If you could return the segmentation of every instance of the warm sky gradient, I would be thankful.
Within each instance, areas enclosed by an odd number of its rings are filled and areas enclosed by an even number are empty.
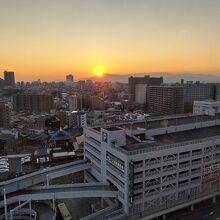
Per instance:
[[[92,75],[95,67],[100,65],[104,66],[107,72],[112,73],[155,72],[187,72],[220,73],[220,0],[0,0],[0,69],[15,70],[17,80],[34,80],[40,78],[44,80],[63,80],[67,73],[72,73],[78,78]]]

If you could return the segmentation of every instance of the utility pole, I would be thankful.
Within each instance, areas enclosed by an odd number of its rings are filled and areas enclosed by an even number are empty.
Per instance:
[[[4,206],[5,216],[5,220],[8,220],[7,209],[7,204],[6,195],[6,191],[4,187],[3,191],[4,195]]]

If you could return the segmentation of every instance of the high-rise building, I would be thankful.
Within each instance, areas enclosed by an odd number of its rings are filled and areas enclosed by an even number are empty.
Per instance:
[[[192,82],[188,82],[184,84],[183,83],[184,89],[184,108],[185,112],[192,112],[193,110],[193,102],[196,101],[213,100],[218,98],[219,96],[219,84],[209,83],[201,83],[198,81],[194,83]]]
[[[12,72],[4,71],[4,85],[7,86],[14,86],[15,84],[15,79],[14,72]]]
[[[129,77],[128,82],[128,86],[129,86],[128,90],[129,100],[130,104],[145,104],[146,102],[146,93],[144,92],[147,85],[159,85],[163,83],[163,77],[151,77],[148,75],[143,76],[145,77],[132,77],[134,76]]]
[[[70,111],[65,113],[67,113],[66,119],[67,117],[67,124],[69,128],[76,127],[80,128],[85,126],[86,124],[86,113],[82,111]]]
[[[4,86],[4,81],[1,77],[0,80],[0,88]]]
[[[10,117],[9,108],[7,104],[3,102],[0,102],[0,128],[8,128],[10,123]]]
[[[85,80],[81,80],[77,82],[77,87],[80,91],[84,91],[86,87],[86,83]]]
[[[69,110],[72,111],[83,110],[87,109],[98,110],[102,110],[106,109],[106,105],[105,101],[101,98],[97,96],[92,96],[86,93],[84,93],[77,95],[73,95],[69,97]]]
[[[66,83],[69,84],[73,84],[74,82],[74,78],[72,74],[70,74],[66,76]]]
[[[106,105],[105,101],[101,98],[97,96],[91,96],[90,99],[91,103],[90,101],[90,108],[94,110],[104,110],[106,109]]]
[[[168,85],[164,85],[162,86],[149,86],[148,85],[146,95],[147,93],[147,103],[150,114],[151,113],[158,115],[170,115],[184,112],[183,90],[183,86]]]
[[[52,96],[48,95],[38,94],[17,94],[13,96],[13,110],[18,112],[23,111],[31,113],[34,112],[50,112],[50,111],[53,107],[53,101]]]
[[[146,96],[147,84],[136,84],[135,89],[135,103],[139,104],[140,105],[145,105],[146,103]]]
[[[69,111],[75,111],[79,109],[80,109],[79,96],[75,95],[71,95],[69,98]]]

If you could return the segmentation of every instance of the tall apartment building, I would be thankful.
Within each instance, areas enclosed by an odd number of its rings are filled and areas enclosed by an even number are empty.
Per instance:
[[[90,97],[91,99],[90,108],[93,110],[104,110],[106,109],[106,105],[104,100],[101,98],[96,96],[92,96]]]
[[[219,90],[219,84],[211,83],[200,83],[199,81],[195,83],[191,82],[190,82],[183,84],[184,88],[184,108],[186,112],[192,112],[193,108],[193,102],[196,101],[213,100],[218,98],[220,93]]]
[[[154,218],[159,217],[164,209],[168,212],[170,207],[175,212],[180,206],[189,205],[214,197],[215,193],[219,191],[220,183],[220,117],[204,116],[181,115],[177,117],[172,116],[148,118],[148,120],[121,124],[113,124],[108,126],[88,127],[84,127],[84,158],[91,161],[91,169],[85,172],[85,177],[86,181],[95,180],[99,182],[108,182],[112,188],[118,191],[118,200],[121,202],[124,212],[135,219],[141,216],[148,216],[154,213]]]
[[[81,111],[70,111],[65,113],[68,115],[66,115],[67,119],[67,124],[69,128],[76,127],[81,128],[85,126],[86,124],[86,113]]]
[[[146,102],[146,93],[144,92],[142,92],[146,90],[147,85],[161,85],[159,84],[163,83],[163,77],[158,77],[160,78],[155,77],[151,77],[148,75],[143,76],[145,77],[132,77],[134,76],[129,77],[128,82],[128,88],[129,102],[132,104],[136,104],[134,103],[141,104],[145,104]]]
[[[31,113],[34,112],[50,112],[50,111],[53,107],[53,100],[52,96],[48,95],[38,94],[17,94],[13,96],[13,110],[18,112],[22,111]]]
[[[69,98],[69,111],[74,111],[78,110],[80,106],[79,105],[79,99],[77,95],[71,95]]]
[[[72,74],[68,74],[70,75],[66,75],[66,84],[70,86],[73,85],[74,81],[74,78]]]
[[[147,103],[149,112],[158,115],[169,115],[183,113],[184,111],[183,86],[168,85],[164,85],[162,86],[148,86],[146,90],[147,98]]]
[[[86,84],[85,80],[81,80],[77,82],[77,86],[78,90],[83,91],[86,89]]]
[[[0,79],[0,87],[1,89],[4,85],[4,81],[1,77]]]
[[[8,128],[10,123],[10,114],[8,105],[5,103],[0,101],[0,128]]]
[[[92,96],[86,93],[82,93],[84,94],[74,95],[70,96],[69,99],[69,110],[72,111],[87,109],[98,110],[104,110],[106,109],[106,105],[104,100],[97,96]]]
[[[12,72],[4,71],[4,85],[7,86],[14,86],[15,84],[15,79],[14,72]]]

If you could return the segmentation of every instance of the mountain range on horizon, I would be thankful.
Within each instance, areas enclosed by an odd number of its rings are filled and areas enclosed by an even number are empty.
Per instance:
[[[164,83],[173,83],[180,82],[183,78],[185,82],[188,81],[193,81],[193,82],[197,81],[211,83],[216,83],[216,82],[220,83],[220,75],[208,74],[199,74],[191,73],[193,74],[187,73],[176,73],[178,74],[170,73],[164,73],[160,72],[162,73],[144,73],[124,74],[110,74],[106,73],[103,77],[95,77],[85,78],[82,80],[88,80],[99,81],[114,82],[127,83],[130,76],[139,77],[143,77],[144,75],[148,75],[156,77],[161,77],[161,75],[164,79]]]

